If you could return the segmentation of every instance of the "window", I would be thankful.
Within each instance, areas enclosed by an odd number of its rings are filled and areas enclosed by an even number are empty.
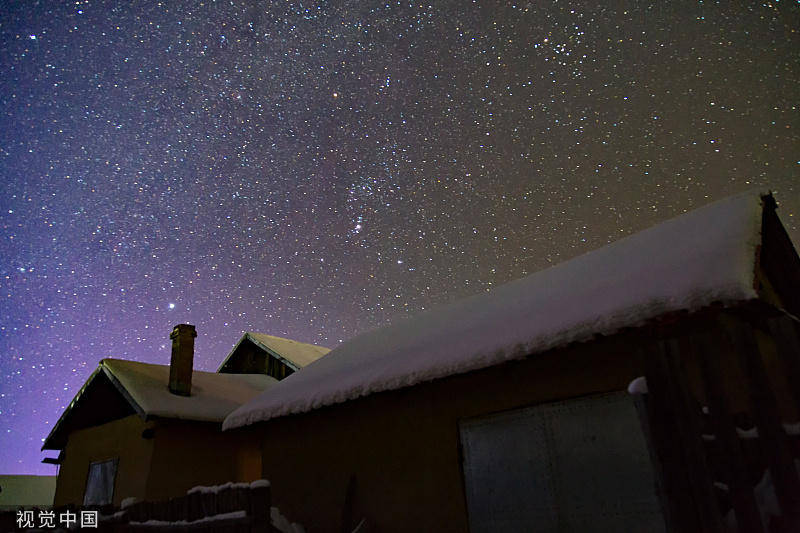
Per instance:
[[[100,462],[93,462],[89,466],[86,488],[83,505],[106,505],[112,503],[118,460],[118,458],[113,459]]]

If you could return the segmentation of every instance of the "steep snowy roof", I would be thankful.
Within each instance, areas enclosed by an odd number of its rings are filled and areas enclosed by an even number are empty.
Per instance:
[[[166,365],[151,364],[117,359],[103,359],[100,364],[102,369],[114,380],[118,382],[138,407],[137,411],[149,417],[157,417],[204,421],[222,421],[231,411],[252,399],[269,387],[275,384],[277,380],[269,376],[257,374],[222,374],[198,371],[192,373],[191,396],[181,396],[171,393],[168,388],[170,367]]]
[[[762,201],[759,193],[749,193],[724,199],[537,273],[474,296],[353,338],[321,359],[289,377],[230,414],[222,427],[229,429],[285,415],[304,412],[371,394],[495,365],[575,341],[585,340],[596,334],[609,334],[622,327],[639,325],[666,312],[700,308],[715,302],[729,303],[756,298],[754,279],[761,227]]]
[[[241,343],[249,340],[261,349],[285,363],[293,369],[297,370],[304,367],[330,352],[329,348],[265,334],[247,331],[237,343],[219,367],[218,372],[222,370],[237,351]]]

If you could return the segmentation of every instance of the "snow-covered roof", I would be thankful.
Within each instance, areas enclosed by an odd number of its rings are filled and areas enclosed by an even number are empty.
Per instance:
[[[227,414],[278,382],[275,378],[261,374],[220,374],[195,370],[192,375],[191,396],[178,396],[168,391],[170,365],[161,365],[109,358],[103,359],[67,407],[45,440],[43,449],[62,449],[70,431],[102,423],[124,416],[136,413],[145,418],[157,417],[221,423]]]
[[[330,352],[329,348],[265,334],[253,332],[246,332],[236,344],[217,370],[221,371],[237,351],[241,343],[249,340],[261,349],[285,363],[294,370],[302,368],[315,361]]]
[[[670,311],[698,309],[715,302],[730,303],[757,298],[754,281],[761,227],[762,201],[759,193],[747,193],[716,202],[555,266],[497,288],[353,338],[298,373],[292,375],[233,412],[224,420],[224,430],[314,409],[378,392],[396,389],[439,378],[488,367],[599,334],[608,334],[627,326],[635,326]]]
[[[275,384],[277,380],[269,376],[258,374],[222,374],[198,371],[192,372],[191,396],[182,396],[171,393],[168,388],[170,367],[166,365],[161,365],[116,359],[103,359],[100,364],[103,371],[119,384],[135,403],[138,411],[148,417],[172,418],[190,420],[220,422],[232,411]]]

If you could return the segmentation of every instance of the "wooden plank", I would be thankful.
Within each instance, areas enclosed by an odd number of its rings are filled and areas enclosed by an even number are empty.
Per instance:
[[[668,516],[670,512],[667,500],[665,473],[666,466],[659,454],[659,445],[655,435],[660,431],[657,429],[655,434],[652,426],[651,413],[653,413],[653,408],[651,404],[650,393],[645,394],[633,394],[633,401],[649,453],[650,459],[653,466],[654,479],[656,494],[659,500],[667,531],[675,531],[675,529],[669,527],[670,521]]]
[[[726,390],[726,381],[722,371],[722,365],[730,362],[722,360],[720,350],[730,353],[730,347],[725,338],[713,340],[706,335],[698,335],[692,355],[698,359],[703,377],[709,406],[711,425],[719,445],[717,457],[726,477],[725,481],[729,486],[732,503],[739,530],[745,532],[760,533],[764,531],[748,473],[747,463],[736,429],[729,403],[730,392]]]
[[[751,324],[731,315],[722,315],[719,320],[732,343],[733,348],[747,377],[755,422],[759,432],[760,442],[765,449],[769,464],[769,469],[774,486],[776,495],[789,531],[800,531],[800,479],[795,468],[788,438],[781,424],[777,402],[771,388]]]
[[[662,503],[667,531],[674,533],[691,530],[696,524],[689,492],[689,483],[686,475],[673,413],[670,407],[672,403],[668,381],[662,358],[659,354],[646,353],[643,360],[649,392],[646,403],[648,423],[655,457],[654,467],[661,482],[659,497]]]
[[[713,484],[713,477],[708,466],[705,449],[702,441],[701,406],[692,396],[687,384],[686,373],[681,361],[681,352],[683,348],[676,338],[659,342],[659,351],[664,353],[668,368],[668,373],[676,401],[674,407],[678,422],[677,426],[680,433],[686,459],[686,465],[696,511],[700,522],[700,531],[713,532],[725,531]]]
[[[795,405],[796,412],[800,417],[800,323],[791,316],[784,315],[767,321],[768,329],[775,341],[778,353],[785,370],[785,374]]]
[[[659,460],[656,466],[663,483],[663,503],[668,532],[698,531],[721,532],[723,527],[712,483],[704,455],[698,424],[691,421],[699,415],[690,412],[679,366],[672,362],[676,349],[675,342],[670,340],[656,340],[654,351],[644,357],[649,393],[647,402],[652,440]]]

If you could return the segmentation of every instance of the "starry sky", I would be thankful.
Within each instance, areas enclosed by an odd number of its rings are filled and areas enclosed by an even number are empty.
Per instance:
[[[797,2],[566,2],[470,2],[282,1],[128,2],[24,0],[0,3],[0,474],[55,474],[55,467],[41,464],[41,442],[100,359],[108,356],[168,364],[170,328],[181,321],[197,325],[195,368],[214,371],[244,331],[258,331],[332,347],[362,331],[531,273],[727,195],[758,187],[775,190],[780,216],[794,241],[800,243],[800,123],[800,9]]]

